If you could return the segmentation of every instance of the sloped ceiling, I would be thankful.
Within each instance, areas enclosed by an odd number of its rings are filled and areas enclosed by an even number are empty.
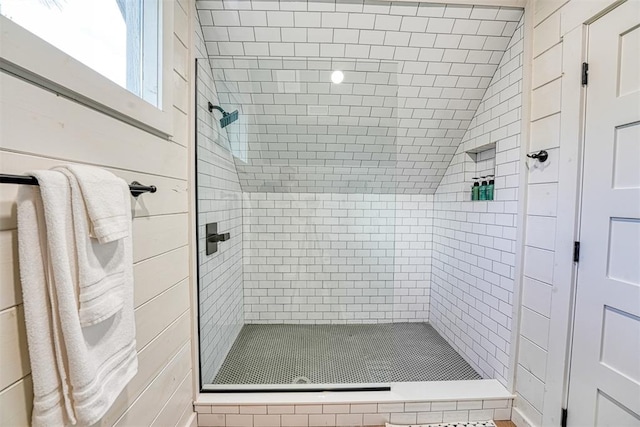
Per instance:
[[[200,19],[222,107],[228,111],[239,109],[240,119],[226,128],[243,190],[249,192],[301,192],[430,194],[434,193],[472,118],[522,15],[522,9],[409,2],[330,0],[295,1],[257,0],[212,1],[197,1]],[[344,80],[340,85],[330,82],[333,70],[343,70]]]

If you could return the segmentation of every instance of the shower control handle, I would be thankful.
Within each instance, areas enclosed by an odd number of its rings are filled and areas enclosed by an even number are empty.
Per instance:
[[[219,242],[226,241],[230,239],[230,233],[224,233],[222,234],[208,235],[207,237],[207,241],[210,242]]]
[[[226,241],[230,239],[230,233],[218,233],[218,223],[207,223],[206,226],[206,254],[210,255],[218,251],[218,243]]]

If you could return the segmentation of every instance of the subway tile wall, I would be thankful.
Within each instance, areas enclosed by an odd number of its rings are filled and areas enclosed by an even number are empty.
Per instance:
[[[201,235],[205,222],[219,220],[232,236],[212,258],[200,254],[202,283],[201,304],[203,371],[205,381],[211,380],[243,323],[360,323],[430,321],[483,376],[506,382],[510,335],[515,256],[515,226],[518,178],[522,44],[522,10],[396,3],[354,2],[352,11],[337,10],[347,6],[331,1],[298,2],[248,1],[236,2],[198,1],[205,36],[198,40],[204,58],[208,51],[224,108],[240,108],[240,120],[229,128],[251,137],[233,153],[241,158],[235,160],[222,146],[231,148],[225,130],[221,134],[210,114],[202,109],[199,148],[206,156],[199,161]],[[344,90],[374,90],[360,95],[360,104],[320,112],[312,109],[320,101],[353,99],[354,93],[314,92],[309,89],[334,68],[335,60],[354,67],[354,81]],[[496,201],[469,203],[470,179],[478,169],[496,171]],[[479,167],[466,152],[494,142],[496,147]],[[363,102],[388,87],[396,91],[392,105]],[[210,70],[206,75],[207,97],[216,99],[216,89]],[[386,66],[394,66],[383,83],[376,85],[372,79]],[[413,60],[404,56],[417,42],[420,57]],[[383,174],[392,185],[375,187]],[[385,135],[370,134],[370,129],[389,128]],[[437,37],[456,46],[436,46],[436,32]],[[452,119],[461,122],[440,134]],[[355,47],[368,50],[366,57],[356,54]],[[478,82],[469,88],[463,83],[474,77]],[[473,45],[456,44],[454,40],[474,41]],[[318,37],[319,51],[310,52]],[[288,10],[298,4],[305,11]],[[328,7],[324,12],[307,8]],[[295,51],[304,48],[303,58]]]
[[[244,193],[244,308],[246,323],[297,323],[318,324],[404,322],[427,321],[429,313],[429,281],[431,270],[431,247],[433,204],[432,196],[420,195],[333,194],[300,193]]]
[[[520,8],[367,0],[279,0],[209,0],[197,2],[207,48],[213,59],[215,78],[223,83],[218,88],[222,102],[240,110],[244,122],[237,139],[246,155],[237,165],[243,190],[253,192],[434,194],[472,119],[522,15]],[[345,81],[339,85],[331,85],[329,76],[335,69],[344,70]]]
[[[520,21],[487,91],[434,197],[434,227],[430,322],[484,378],[495,378],[505,385],[507,381],[512,322],[513,297],[516,242],[516,221],[519,181],[523,35],[523,27]],[[495,201],[470,201],[471,178],[476,166],[467,151],[496,142],[495,157]]]
[[[218,405],[196,404],[195,409],[198,415],[198,425],[210,427],[293,427],[338,426],[352,427],[365,426],[384,426],[386,422],[402,425],[496,420],[509,420],[511,416],[512,399],[491,399],[486,400],[430,401],[379,403],[374,402],[368,403],[323,404],[311,405],[307,404],[285,405]]]
[[[242,195],[234,162],[228,150],[228,139],[225,131],[220,129],[217,116],[208,112],[207,101],[217,104],[218,97],[200,27],[197,25],[194,39],[199,60],[197,70],[197,171],[199,298],[200,358],[202,379],[204,383],[211,382],[243,325],[243,321],[242,228]],[[220,232],[231,232],[231,240],[220,244],[217,253],[207,256],[205,252],[205,227],[208,222],[218,222]]]

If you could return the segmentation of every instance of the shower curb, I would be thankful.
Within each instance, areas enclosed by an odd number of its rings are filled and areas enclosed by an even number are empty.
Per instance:
[[[200,394],[194,408],[198,415],[198,426],[209,427],[249,427],[384,426],[386,422],[398,424],[424,424],[494,420],[499,421],[511,419],[514,396],[510,393],[496,380],[476,380],[469,381],[407,383],[391,383],[391,391],[382,392],[248,393],[214,393]]]
[[[209,427],[277,427],[346,426],[383,426],[388,422],[396,424],[424,424],[429,423],[483,421],[490,419],[498,421],[511,419],[513,399],[502,399],[500,400],[441,401],[407,402],[389,403],[293,405],[280,404],[276,405],[210,405],[196,404],[195,409],[198,416],[198,426]]]

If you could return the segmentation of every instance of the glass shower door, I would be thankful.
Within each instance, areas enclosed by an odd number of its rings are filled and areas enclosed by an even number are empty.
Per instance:
[[[394,357],[381,351],[381,343],[387,343],[387,353],[393,352],[393,328],[382,327],[401,318],[399,308],[407,299],[396,293],[396,192],[403,179],[397,175],[397,76],[398,64],[390,61],[224,57],[212,59],[210,71],[198,61],[198,167],[208,168],[223,158],[225,176],[211,176],[198,172],[199,214],[199,243],[205,245],[206,222],[215,215],[217,194],[233,198],[239,187],[242,198],[242,256],[240,260],[242,279],[233,286],[242,290],[241,303],[234,297],[231,303],[242,307],[225,318],[223,306],[212,310],[205,294],[223,298],[234,293],[223,280],[200,273],[200,335],[202,352],[212,352],[219,356],[201,355],[204,389],[311,389],[379,387],[392,380]],[[221,129],[216,121],[220,116],[203,108],[210,101],[228,111],[239,110],[239,121]],[[209,200],[200,195],[203,184],[218,185],[226,177],[233,185],[232,191],[217,189]],[[227,243],[219,243],[222,253],[207,256],[200,247],[200,265],[211,264],[209,257],[225,258]],[[209,339],[215,329],[220,337],[234,337],[215,345]],[[335,72],[341,71],[344,80],[334,84]]]

